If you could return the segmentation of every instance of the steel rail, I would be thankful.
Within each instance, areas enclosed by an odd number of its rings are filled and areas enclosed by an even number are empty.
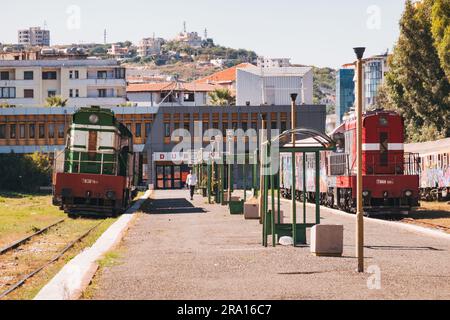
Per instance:
[[[29,279],[44,269],[58,260],[69,250],[76,244],[82,240],[86,237],[103,222],[100,222],[86,232],[70,243],[65,247],[55,256],[51,260],[47,262],[24,277],[10,288],[0,294],[0,300],[6,296],[20,287]]]
[[[56,222],[42,229],[41,229],[33,234],[15,242],[5,247],[0,249],[0,255],[2,255],[21,246],[33,238],[47,231],[51,228],[64,222],[67,219],[60,219],[62,220]]]

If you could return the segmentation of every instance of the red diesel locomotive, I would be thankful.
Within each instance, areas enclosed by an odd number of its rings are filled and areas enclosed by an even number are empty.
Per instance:
[[[363,173],[363,207],[366,215],[397,213],[405,213],[419,205],[419,192],[418,155],[404,153],[404,127],[403,118],[398,114],[391,111],[377,110],[364,114],[363,119],[362,137]],[[356,209],[356,121],[354,116],[350,116],[347,120],[332,133],[332,138],[336,141],[337,147],[336,152],[329,152],[322,154],[321,161],[320,200],[323,205],[354,213]],[[315,158],[307,155],[306,160],[307,200],[314,201],[315,195]],[[290,168],[290,159],[282,159],[281,175],[283,194],[287,197],[291,198],[289,175],[286,171]],[[301,180],[302,178],[300,174],[296,184],[297,198],[301,199],[303,194]],[[303,157],[299,154],[296,160],[301,172]],[[283,157],[291,158],[287,154]]]
[[[131,132],[121,123],[115,117],[111,110],[94,107],[90,108],[82,108],[74,114],[65,150],[55,158],[55,170],[53,178],[53,203],[70,215],[76,215],[83,214],[105,216],[114,216],[123,212],[128,208],[132,200],[136,196],[135,181],[136,168],[133,150],[133,137]]]

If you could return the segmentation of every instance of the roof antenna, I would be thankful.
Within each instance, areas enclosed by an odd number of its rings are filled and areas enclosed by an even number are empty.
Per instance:
[[[107,42],[107,30],[105,27],[104,32],[104,43],[106,46]]]

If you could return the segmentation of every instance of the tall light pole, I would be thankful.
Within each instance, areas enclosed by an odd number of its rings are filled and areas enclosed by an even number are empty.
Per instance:
[[[356,216],[357,220],[356,227],[356,253],[358,261],[358,272],[364,272],[364,228],[363,205],[363,195],[362,197],[363,189],[362,162],[362,120],[363,98],[363,63],[362,59],[365,51],[364,47],[353,48],[357,58],[356,66],[357,72],[357,97],[356,112],[357,146],[357,192],[356,196],[357,204],[357,211]]]

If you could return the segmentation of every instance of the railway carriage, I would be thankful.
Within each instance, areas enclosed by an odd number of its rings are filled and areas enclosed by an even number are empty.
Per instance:
[[[111,110],[97,107],[90,108],[82,108],[73,114],[72,123],[69,130],[65,150],[56,156],[55,167],[53,178],[53,203],[69,214],[91,214],[106,216],[114,216],[125,211],[136,194],[135,187],[135,164],[133,152],[133,135],[122,123],[118,122]]]
[[[366,215],[408,212],[414,207],[419,206],[419,193],[418,156],[414,154],[405,154],[404,149],[404,126],[402,117],[394,112],[378,110],[364,114],[362,135],[363,141],[363,205]],[[325,205],[354,213],[356,206],[356,122],[355,117],[350,117],[338,128],[334,131],[332,135],[337,144],[337,152],[323,152],[321,158],[320,202]],[[305,158],[306,188],[305,195],[309,201],[315,201],[315,156],[307,154]],[[291,197],[291,183],[290,179],[291,155],[287,154],[282,156],[281,167],[281,178],[282,192],[285,197]],[[299,154],[296,160],[296,167],[299,174],[296,183],[296,198],[301,199],[303,195],[303,156]]]
[[[405,149],[407,151],[419,154],[420,184],[421,199],[431,201],[435,200],[444,201],[450,199],[450,138],[441,140],[421,143],[406,144]]]

